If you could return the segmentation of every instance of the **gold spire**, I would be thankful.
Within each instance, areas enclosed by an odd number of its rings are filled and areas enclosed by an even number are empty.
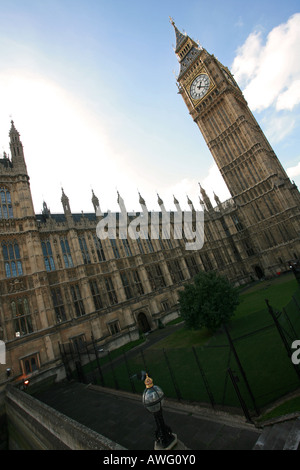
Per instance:
[[[144,382],[145,385],[147,389],[152,388],[153,386],[153,380],[149,377],[147,373],[146,374],[146,378]]]

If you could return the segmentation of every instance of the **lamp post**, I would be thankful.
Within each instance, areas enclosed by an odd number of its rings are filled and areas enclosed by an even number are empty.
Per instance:
[[[24,378],[20,384],[19,387],[20,390],[25,391],[26,391],[30,383],[30,380],[28,378]]]
[[[146,409],[154,416],[157,428],[155,434],[156,438],[155,447],[156,450],[171,449],[176,445],[177,441],[177,436],[173,434],[169,426],[166,425],[163,418],[162,405],[164,394],[161,388],[153,384],[153,381],[146,372],[146,377],[144,382],[146,387],[143,393],[142,401]]]

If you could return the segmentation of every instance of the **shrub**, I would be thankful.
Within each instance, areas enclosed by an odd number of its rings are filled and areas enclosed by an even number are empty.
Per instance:
[[[230,282],[225,277],[221,276],[214,272],[201,272],[194,278],[193,283],[185,285],[184,290],[179,292],[180,313],[185,322],[187,327],[191,329],[198,329],[205,327],[214,332],[223,324],[228,322],[233,315],[236,308],[239,302],[239,296],[238,289],[232,286]]]

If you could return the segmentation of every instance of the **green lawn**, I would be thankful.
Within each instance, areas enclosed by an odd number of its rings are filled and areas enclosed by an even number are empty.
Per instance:
[[[207,343],[211,338],[211,334],[206,328],[199,330],[189,330],[183,326],[183,328],[178,330],[171,335],[164,339],[156,343],[152,347],[152,349],[173,348],[177,348],[197,346]]]
[[[248,289],[240,295],[240,304],[237,309],[235,316],[237,318],[246,315],[248,315],[266,308],[265,299],[268,299],[272,306],[279,310],[287,304],[298,287],[298,285],[293,274],[294,273],[288,273],[271,280],[265,280]]]
[[[226,335],[221,330],[212,336],[207,330],[193,331],[187,330],[184,326],[169,336],[144,351],[143,355],[139,352],[131,359],[112,370],[106,370],[105,377],[106,386],[116,387],[115,377],[119,389],[142,392],[144,388],[144,383],[128,377],[141,370],[146,370],[156,383],[160,385],[167,396],[192,401],[209,403],[211,394],[216,404],[240,407],[239,401],[227,372],[229,366],[239,378],[238,385],[243,398],[249,408],[253,410],[253,403],[235,359],[230,349]],[[295,292],[300,305],[300,291],[293,275],[288,273],[275,279],[258,283],[248,288],[241,293],[239,306],[229,325],[229,330],[241,363],[258,407],[266,406],[285,394],[298,388],[300,382],[265,303],[267,298],[275,310],[280,310],[288,304],[286,310],[296,331],[292,331],[286,318],[281,314],[280,322],[290,342],[294,333],[300,339],[300,312],[292,298]]]
[[[300,396],[287,400],[287,401],[276,407],[271,411],[263,415],[258,421],[258,422],[262,423],[267,420],[277,418],[281,416],[296,412],[299,412],[300,408]]]
[[[231,322],[231,326],[234,331],[234,336],[238,336],[273,323],[267,308],[265,299],[268,299],[271,306],[276,310],[280,310],[291,300],[292,296],[298,288],[298,285],[293,274],[289,273],[272,280],[262,281],[254,286],[249,288],[240,295],[240,303]],[[189,330],[183,327],[183,328],[153,346],[155,348],[163,348],[184,347],[199,346],[221,337],[218,334],[213,337],[206,329],[198,331]],[[223,334],[221,339],[223,342]]]

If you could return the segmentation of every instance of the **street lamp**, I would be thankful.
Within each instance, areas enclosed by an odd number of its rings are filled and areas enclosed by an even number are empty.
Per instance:
[[[25,391],[26,391],[26,390],[28,387],[30,383],[30,380],[28,378],[24,378],[20,384],[19,386],[20,390]]]
[[[155,445],[155,449],[170,449],[174,447],[177,442],[177,437],[165,423],[163,418],[162,407],[162,403],[164,398],[164,394],[161,388],[153,384],[153,381],[146,372],[146,377],[144,381],[146,388],[143,393],[142,400],[143,404],[148,411],[154,416],[156,423],[157,428],[155,433],[156,439]]]

